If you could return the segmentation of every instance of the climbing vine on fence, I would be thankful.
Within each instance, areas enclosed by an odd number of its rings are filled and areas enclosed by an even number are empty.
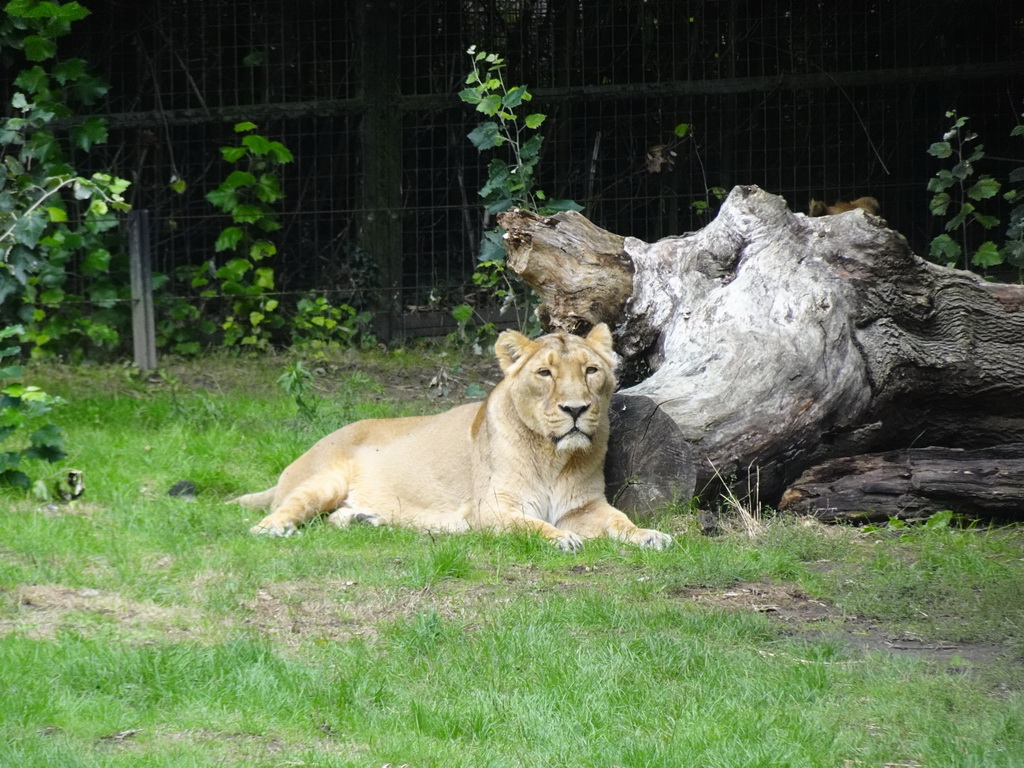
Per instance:
[[[73,156],[107,140],[106,122],[100,116],[78,118],[78,110],[94,106],[107,90],[107,84],[89,74],[83,59],[56,60],[57,38],[68,33],[72,23],[86,17],[88,10],[75,1],[61,5],[35,0],[14,0],[6,4],[0,20],[0,51],[9,62],[20,53],[27,66],[14,77],[10,105],[15,115],[0,121],[0,317],[6,324],[18,323],[24,340],[32,343],[31,354],[60,354],[77,359],[92,349],[111,349],[117,345],[129,313],[118,301],[126,297],[127,278],[116,273],[127,265],[114,263],[118,239],[115,212],[128,210],[123,196],[129,182],[105,173],[80,176],[73,166]]]

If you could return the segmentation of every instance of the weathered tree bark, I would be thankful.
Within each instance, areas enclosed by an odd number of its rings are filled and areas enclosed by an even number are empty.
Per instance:
[[[620,355],[649,376],[616,394],[608,478],[615,494],[627,484],[623,508],[638,511],[671,497],[712,492],[722,482],[742,493],[758,484],[761,503],[777,505],[787,485],[807,469],[829,459],[913,447],[938,446],[972,449],[1024,441],[1024,286],[988,283],[971,273],[939,267],[915,256],[902,236],[887,228],[883,220],[859,210],[815,219],[789,211],[783,199],[748,185],[733,189],[715,220],[702,230],[652,243],[610,235],[575,213],[544,218],[516,210],[501,215],[511,266],[543,297],[539,317],[549,329],[583,331],[599,320],[613,324]]]
[[[824,521],[868,522],[899,518],[924,517],[942,509],[953,509],[967,516],[1010,520],[1021,518],[1021,501],[1024,497],[1024,445],[1017,443],[975,450],[936,447],[904,450],[834,459],[811,468],[786,490],[779,505],[780,510],[815,516]]]

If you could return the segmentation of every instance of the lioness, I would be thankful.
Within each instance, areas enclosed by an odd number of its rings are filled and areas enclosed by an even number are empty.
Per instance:
[[[605,500],[603,468],[609,432],[608,404],[615,385],[614,370],[616,359],[608,326],[600,323],[585,338],[559,333],[532,340],[512,330],[500,334],[494,350],[505,376],[482,403],[467,404],[435,416],[357,421],[323,438],[283,471],[275,487],[233,500],[248,507],[269,507],[273,511],[251,529],[253,533],[287,536],[320,513],[329,513],[328,522],[342,527],[354,521],[372,524],[393,523],[428,530],[463,531],[472,528],[536,530],[564,551],[577,551],[585,538],[606,536],[646,547],[665,548],[672,540],[668,534],[638,527]]]

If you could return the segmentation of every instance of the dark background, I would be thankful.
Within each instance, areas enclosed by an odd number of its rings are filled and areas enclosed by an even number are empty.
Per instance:
[[[295,162],[285,168],[277,276],[281,291],[321,290],[335,299],[391,313],[429,304],[442,308],[464,296],[485,222],[478,195],[488,164],[465,137],[481,118],[456,98],[470,67],[468,45],[505,56],[509,84],[526,84],[535,95],[534,110],[548,114],[539,184],[549,195],[576,199],[588,217],[611,231],[649,241],[702,227],[719,203],[707,189],[753,183],[784,197],[794,211],[806,211],[810,197],[828,201],[871,194],[881,202],[882,214],[923,256],[943,223],[928,213],[927,181],[942,164],[925,152],[950,124],[947,109],[968,116],[989,156],[977,171],[1002,177],[1020,163],[1022,139],[1008,137],[1024,109],[1024,4],[1012,1],[900,0],[847,3],[768,0],[237,0],[88,0],[91,15],[59,42],[60,57],[80,56],[113,87],[99,112],[110,120],[110,143],[76,162],[81,170],[105,167],[132,181],[131,203],[154,214],[154,270],[173,277],[177,267],[206,261],[225,219],[202,197],[230,172],[217,148],[237,142],[233,123],[247,119],[294,151]],[[652,173],[651,152],[674,161]],[[189,184],[183,196],[170,190],[172,176]],[[691,128],[684,140],[672,132],[682,122]],[[711,212],[701,215],[692,204],[709,201]]]

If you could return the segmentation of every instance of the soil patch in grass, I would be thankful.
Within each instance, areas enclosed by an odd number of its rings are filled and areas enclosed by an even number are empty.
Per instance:
[[[1020,663],[1006,647],[992,643],[975,643],[926,640],[906,633],[884,629],[875,621],[842,613],[829,603],[807,595],[798,586],[758,582],[739,584],[724,590],[696,588],[682,589],[678,594],[699,604],[719,609],[765,613],[771,621],[783,625],[788,635],[811,641],[835,640],[862,651],[886,652],[898,655],[920,656],[939,661],[963,660],[968,665],[985,666],[1004,661]]]
[[[115,593],[94,589],[47,584],[43,585],[23,585],[14,589],[10,596],[16,606],[13,616],[6,618],[0,617],[0,635],[19,632],[32,639],[54,639],[61,630],[95,627],[97,623],[107,622],[129,630],[129,634],[143,640],[159,640],[163,642],[175,642],[190,639],[203,640],[202,616],[194,610],[177,607],[164,606],[149,602],[129,600]]]

